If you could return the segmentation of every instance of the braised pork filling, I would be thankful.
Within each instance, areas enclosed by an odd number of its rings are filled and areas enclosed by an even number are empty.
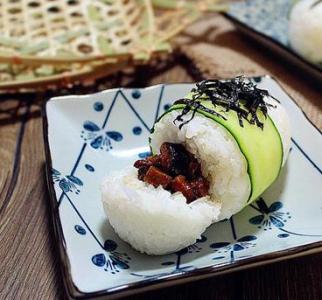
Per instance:
[[[160,149],[160,154],[151,156],[143,160],[139,160],[134,163],[134,167],[138,169],[138,179],[148,183],[156,187],[161,186],[172,193],[180,192],[185,196],[188,204],[201,197],[209,195],[209,183],[206,178],[203,177],[201,170],[200,164],[194,156],[194,155],[187,151],[183,145],[172,143],[163,143]]]

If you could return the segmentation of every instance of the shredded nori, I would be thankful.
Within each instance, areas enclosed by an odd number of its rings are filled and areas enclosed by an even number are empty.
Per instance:
[[[255,83],[241,76],[232,79],[223,81],[212,79],[202,81],[196,84],[196,88],[191,89],[192,95],[192,99],[184,98],[176,101],[174,104],[184,104],[185,106],[180,115],[175,118],[174,123],[181,122],[178,129],[180,129],[194,118],[194,117],[198,109],[226,120],[225,116],[220,113],[223,109],[226,111],[232,110],[236,112],[238,117],[240,126],[243,127],[243,120],[247,120],[250,124],[254,124],[263,129],[263,124],[259,119],[257,114],[260,110],[267,119],[268,107],[275,107],[275,106],[265,102],[264,97],[270,97],[279,102],[278,100],[271,96],[267,90],[259,89]],[[210,101],[217,110],[208,109],[201,104],[205,101]],[[190,119],[184,121],[182,117],[186,115],[192,111],[192,114]]]

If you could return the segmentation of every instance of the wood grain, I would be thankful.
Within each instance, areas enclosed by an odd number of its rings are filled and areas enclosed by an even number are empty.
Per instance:
[[[14,155],[12,155],[15,149],[17,136],[22,124],[18,122],[12,122],[8,124],[1,124],[4,126],[0,126],[0,138],[2,147],[0,147],[1,166],[0,171],[0,211],[3,203],[7,197],[9,187],[12,175],[12,170],[14,158]],[[7,100],[1,102],[0,113],[0,125],[4,120],[8,120],[8,118],[16,116],[16,111],[17,113],[19,102],[17,101]]]
[[[321,267],[322,259],[322,255],[318,254],[302,258],[282,262],[267,266],[213,278],[179,286],[169,288],[165,290],[151,292],[131,298],[135,300],[160,299],[165,299],[169,300],[180,299],[192,300],[196,299],[211,300],[234,300],[241,299],[248,300],[261,299],[259,300],[311,299],[316,300],[321,299],[322,293],[322,272]]]
[[[1,277],[0,284],[0,299],[28,299],[32,297],[38,299],[47,298],[51,299],[58,298],[62,295],[62,286],[57,266],[57,257],[54,250],[54,241],[52,237],[52,231],[49,221],[49,215],[46,197],[46,189],[43,166],[44,156],[42,137],[41,119],[37,118],[24,123],[24,119],[13,125],[18,134],[13,139],[16,145],[10,145],[12,158],[8,158],[12,165],[6,168],[8,173],[12,173],[14,156],[17,155],[16,161],[18,162],[17,176],[13,191],[9,201],[0,212],[0,267]],[[23,133],[19,140],[19,131]],[[6,148],[1,143],[1,150]],[[4,195],[0,203],[3,204]],[[22,149],[19,149],[20,140]]]
[[[17,97],[20,101],[14,100],[12,95],[0,101],[0,254],[0,299],[61,299],[65,298],[51,222],[50,221],[43,165],[45,160],[43,145],[41,121],[39,114],[39,106],[32,104],[29,109],[26,103],[33,102],[35,98],[47,98],[46,95],[26,95]],[[267,266],[152,292],[130,297],[135,300],[160,299],[274,299],[307,299],[322,300],[322,253],[306,257],[282,262]],[[227,71],[222,65],[229,66],[231,74],[235,72],[244,72],[250,75],[257,74],[251,63],[262,66],[279,77],[287,88],[294,91],[294,97],[305,110],[311,119],[322,129],[322,123],[318,120],[321,116],[321,102],[316,99],[321,99],[320,87],[301,80],[302,75],[280,66],[273,54],[263,54],[238,35],[228,23],[219,21],[216,27],[219,32],[228,32],[236,43],[230,46],[228,41],[218,46],[227,56],[226,60],[230,59],[229,52],[248,54],[252,55],[244,62],[233,64],[225,63],[222,56],[218,56],[217,65],[213,64],[209,58],[216,56],[215,51],[205,57],[196,55],[196,41],[186,47],[184,51],[194,63],[200,67],[206,77],[212,74],[223,78]],[[193,69],[190,61],[179,60],[159,72],[148,72],[147,68],[139,71],[132,85],[140,86],[167,82],[189,82],[196,80],[191,76]],[[209,74],[204,69],[208,64]],[[106,78],[107,84],[111,80]]]

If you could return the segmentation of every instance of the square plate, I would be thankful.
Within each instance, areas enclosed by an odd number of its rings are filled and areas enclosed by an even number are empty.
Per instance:
[[[223,14],[236,24],[241,31],[275,51],[283,56],[319,81],[322,81],[322,64],[313,64],[297,53],[290,47],[288,36],[288,22],[291,9],[295,2],[294,0],[276,0],[272,1],[262,0],[247,0],[230,3],[228,12]]]
[[[321,192],[322,176],[322,141],[321,134],[308,120],[292,99],[286,94],[275,80],[269,77],[257,77],[252,79],[282,102],[289,113],[293,127],[292,150],[286,166],[273,186],[257,201],[229,220],[212,225],[196,244],[171,255],[153,257],[138,253],[118,238],[108,223],[104,214],[100,198],[100,181],[113,170],[120,169],[149,154],[148,141],[149,130],[158,116],[168,108],[172,101],[186,95],[194,85],[184,84],[158,85],[143,89],[114,89],[95,94],[83,96],[71,96],[54,98],[47,102],[44,111],[44,134],[46,154],[47,178],[50,195],[50,202],[56,237],[60,253],[64,280],[70,297],[120,296],[188,281],[314,252],[322,250],[322,196]]]

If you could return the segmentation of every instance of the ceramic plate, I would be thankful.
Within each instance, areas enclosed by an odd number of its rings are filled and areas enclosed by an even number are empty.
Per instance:
[[[276,0],[272,1],[262,0],[242,0],[231,4],[228,12],[223,14],[228,18],[234,22],[243,32],[247,34],[283,55],[290,61],[319,80],[322,80],[322,65],[313,64],[311,63],[301,56],[294,52],[289,44],[288,33],[288,26],[289,14],[294,3],[294,0]]]
[[[322,176],[322,142],[321,133],[309,122],[301,111],[274,79],[267,77],[252,78],[258,83],[259,87],[269,90],[272,95],[280,100],[289,112],[293,126],[292,150],[287,164],[276,183],[256,202],[231,219],[211,226],[197,243],[176,253],[170,255],[153,257],[138,253],[118,238],[105,217],[100,199],[100,184],[103,178],[112,171],[120,169],[149,154],[148,139],[149,131],[158,116],[168,109],[171,101],[186,95],[194,85],[188,84],[158,85],[143,89],[114,89],[91,95],[62,97],[54,98],[47,102],[44,112],[44,133],[47,161],[47,176],[50,195],[50,202],[65,283],[70,297],[93,297],[101,295],[119,296],[187,281],[296,256],[322,250],[322,196],[321,192]]]

